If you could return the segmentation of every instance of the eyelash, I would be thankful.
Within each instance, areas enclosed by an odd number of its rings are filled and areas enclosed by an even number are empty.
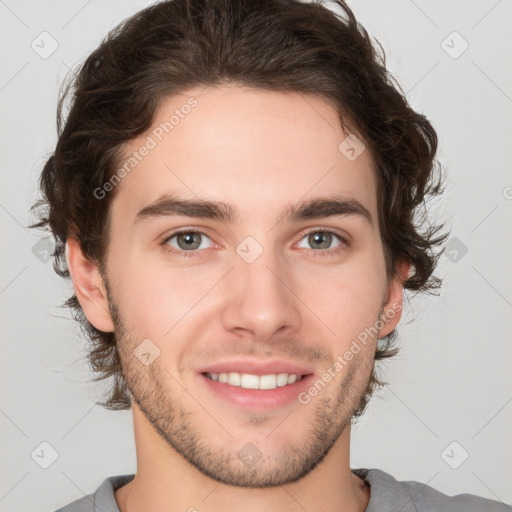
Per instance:
[[[315,228],[303,234],[299,241],[313,233],[328,233],[333,235],[339,239],[341,243],[333,249],[324,249],[319,250],[309,249],[308,252],[312,252],[313,257],[329,257],[337,255],[346,249],[349,245],[349,243],[346,238],[334,231],[326,229]],[[196,257],[200,256],[200,250],[182,251],[169,246],[168,243],[173,237],[183,233],[199,233],[209,238],[209,235],[205,231],[198,228],[186,229],[178,230],[172,233],[161,242],[161,244],[168,252],[186,257]]]

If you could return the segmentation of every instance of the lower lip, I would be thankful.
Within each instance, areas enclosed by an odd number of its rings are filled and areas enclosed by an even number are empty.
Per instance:
[[[248,389],[212,380],[203,374],[199,374],[199,376],[209,391],[221,399],[234,405],[239,409],[251,411],[266,411],[279,408],[298,400],[298,395],[310,386],[313,374],[305,376],[300,380],[288,385],[267,390],[255,389]]]

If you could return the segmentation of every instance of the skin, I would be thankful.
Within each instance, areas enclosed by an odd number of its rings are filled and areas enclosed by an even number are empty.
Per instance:
[[[131,393],[138,469],[134,480],[115,492],[121,512],[147,511],[226,510],[234,503],[244,511],[364,511],[371,491],[350,469],[350,420],[372,374],[377,336],[372,337],[321,392],[305,405],[296,400],[272,411],[244,411],[207,391],[196,373],[200,367],[231,356],[262,360],[283,359],[310,367],[319,378],[365,329],[374,325],[382,313],[402,305],[403,280],[410,266],[400,262],[392,279],[387,279],[377,217],[377,187],[369,150],[350,162],[337,148],[345,137],[334,107],[320,99],[299,94],[263,91],[233,85],[213,88],[194,88],[162,101],[151,130],[125,147],[126,156],[141,147],[149,133],[193,95],[199,103],[118,185],[111,207],[110,230],[111,234],[104,280],[96,264],[85,259],[75,238],[68,238],[67,257],[75,291],[89,321],[102,332],[116,331],[123,372]],[[137,212],[167,192],[184,198],[226,201],[238,211],[242,221],[233,223],[180,216],[156,218],[132,225]],[[358,199],[372,213],[373,225],[354,215],[291,222],[277,220],[284,207],[314,197],[328,197],[335,193]],[[202,228],[209,236],[197,235],[201,245],[193,258],[168,251],[161,243],[178,228]],[[236,253],[236,247],[250,235],[264,248],[262,254],[250,265]],[[340,240],[334,235],[327,249],[317,248],[307,234],[315,230],[348,236],[350,241],[339,253]],[[161,352],[150,365],[143,365],[133,352],[148,337]],[[262,457],[251,467],[243,463],[237,453],[250,442]],[[400,310],[380,328],[379,337],[387,336],[400,320]],[[166,245],[184,252],[176,237]]]

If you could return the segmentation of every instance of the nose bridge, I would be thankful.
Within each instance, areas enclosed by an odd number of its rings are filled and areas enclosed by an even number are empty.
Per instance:
[[[224,321],[226,329],[244,329],[252,331],[257,338],[265,339],[269,337],[276,331],[286,326],[293,329],[299,328],[300,317],[296,302],[291,291],[293,287],[292,278],[281,255],[273,247],[269,241],[265,247],[253,237],[249,235],[237,246],[233,269],[230,273],[230,285],[229,298],[224,311]]]

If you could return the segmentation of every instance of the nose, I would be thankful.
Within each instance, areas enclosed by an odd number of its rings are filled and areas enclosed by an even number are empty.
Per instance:
[[[270,250],[265,250],[254,262],[248,262],[240,257],[236,257],[234,267],[225,283],[227,297],[222,317],[223,325],[226,330],[242,334],[247,332],[256,340],[263,341],[270,340],[279,330],[281,334],[294,332],[300,329],[301,319],[300,312],[298,308],[299,299],[294,290],[294,281],[290,271],[286,267],[286,263]]]

